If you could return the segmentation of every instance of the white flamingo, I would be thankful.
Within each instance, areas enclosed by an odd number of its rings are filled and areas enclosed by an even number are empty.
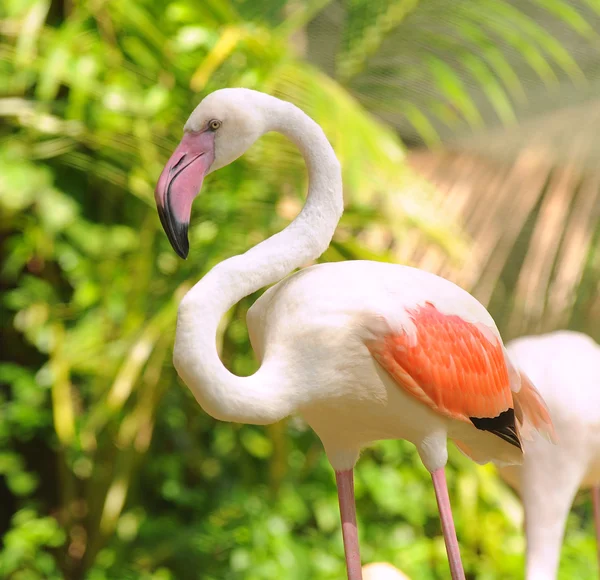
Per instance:
[[[554,446],[537,436],[525,443],[525,459],[522,466],[501,468],[502,476],[519,491],[524,505],[527,546],[526,580],[552,580],[556,578],[567,516],[578,488],[593,488],[596,529],[600,540],[600,347],[590,337],[577,332],[559,331],[543,335],[523,337],[510,342],[506,347],[512,360],[538,387],[549,408],[559,443]]]
[[[343,210],[342,182],[339,161],[320,127],[303,112],[288,102],[248,89],[222,89],[207,96],[192,113],[184,127],[184,135],[158,180],[155,196],[162,223],[174,249],[184,258],[188,252],[187,231],[191,206],[205,175],[236,160],[265,132],[280,131],[296,144],[306,160],[309,177],[308,198],[302,211],[288,227],[245,253],[218,264],[186,294],[179,307],[174,353],[174,366],[203,409],[218,420],[267,425],[299,412],[320,437],[336,475],[349,580],[360,580],[361,572],[353,489],[353,469],[362,447],[378,439],[403,438],[414,443],[433,480],[453,579],[464,578],[445,480],[448,435],[458,442],[463,450],[478,461],[521,462],[522,451],[515,414],[530,420],[533,426],[551,433],[551,423],[542,400],[531,385],[522,383],[506,357],[495,323],[483,306],[465,291],[438,276],[409,267],[368,261],[353,261],[316,265],[283,279],[288,273],[321,255],[329,244]],[[261,364],[258,371],[250,377],[236,377],[223,366],[217,351],[215,337],[220,318],[240,299],[275,282],[249,310],[247,320],[251,343]]]
[[[411,580],[405,574],[390,564],[382,562],[367,564],[362,568],[364,580]]]

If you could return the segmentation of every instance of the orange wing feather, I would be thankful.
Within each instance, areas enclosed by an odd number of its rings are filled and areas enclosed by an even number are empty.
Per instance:
[[[507,367],[504,357],[501,341],[492,342],[476,325],[468,322],[458,316],[442,314],[430,301],[423,306],[407,310],[416,326],[416,338],[407,334],[391,334],[366,342],[371,354],[405,391],[444,416],[468,422],[473,418],[494,418],[514,407]]]
[[[550,442],[557,443],[558,439],[553,425],[549,411],[544,400],[524,371],[520,371],[521,387],[519,391],[513,394],[515,411],[519,426],[519,432],[526,439],[531,439],[533,429],[537,431]]]

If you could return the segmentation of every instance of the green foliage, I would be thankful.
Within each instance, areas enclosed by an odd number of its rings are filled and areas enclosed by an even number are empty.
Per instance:
[[[421,141],[429,145],[439,145],[441,135],[449,137],[456,132],[481,127],[484,121],[509,125],[516,123],[518,110],[538,96],[536,89],[555,90],[561,82],[583,87],[587,80],[574,55],[561,43],[561,39],[570,38],[573,44],[584,45],[590,55],[597,52],[598,34],[589,20],[600,12],[599,0],[482,0],[474,1],[416,0],[354,0],[347,2],[332,0],[329,9],[310,26],[309,43],[316,59],[369,109],[395,125],[407,128],[406,120]]]
[[[19,510],[13,517],[11,530],[4,537],[4,549],[0,555],[0,569],[4,576],[22,580],[29,579],[54,579],[62,577],[58,569],[56,561],[52,557],[44,548],[55,548],[65,543],[65,534],[55,519],[49,516],[41,517],[32,508]]]
[[[8,0],[1,7],[0,82],[0,234],[2,242],[1,339],[5,361],[0,368],[0,483],[2,525],[6,527],[0,557],[0,574],[9,578],[170,579],[330,579],[343,577],[343,556],[333,475],[313,434],[297,419],[265,428],[216,423],[204,414],[177,378],[170,361],[177,303],[185,291],[215,263],[260,241],[285,225],[304,194],[305,172],[297,152],[280,137],[266,137],[242,159],[208,179],[190,229],[191,259],[183,263],[175,257],[160,227],[153,201],[154,182],[181,134],[181,126],[200,95],[223,86],[243,85],[269,91],[298,103],[322,124],[343,162],[347,212],[325,260],[356,258],[395,259],[404,242],[422,236],[460,261],[468,245],[460,233],[437,209],[435,193],[403,167],[403,148],[392,130],[370,116],[346,89],[298,57],[294,36],[326,2],[272,2],[257,16],[252,0],[73,2]],[[384,441],[363,454],[356,478],[364,561],[384,559],[425,580],[447,576],[447,564],[429,477],[409,444]],[[472,578],[518,577],[523,566],[517,500],[497,480],[492,469],[480,469],[453,453],[449,479],[466,566]],[[252,296],[228,313],[219,341],[224,361],[235,373],[248,374],[256,369],[243,322]],[[588,528],[566,555],[565,578],[584,577],[594,553]],[[474,121],[478,116],[443,62],[430,62],[440,84]],[[378,245],[365,242],[380,233],[389,241]]]

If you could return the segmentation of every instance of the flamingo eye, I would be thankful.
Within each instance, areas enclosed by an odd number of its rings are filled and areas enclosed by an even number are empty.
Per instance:
[[[221,124],[222,124],[221,121],[214,119],[210,121],[209,120],[208,127],[211,131],[215,131],[220,128]]]

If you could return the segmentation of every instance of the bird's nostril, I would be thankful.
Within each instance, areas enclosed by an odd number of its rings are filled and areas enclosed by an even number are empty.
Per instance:
[[[187,154],[185,153],[183,153],[177,163],[173,165],[170,169],[170,173],[171,173],[177,169],[182,163],[185,159]]]

